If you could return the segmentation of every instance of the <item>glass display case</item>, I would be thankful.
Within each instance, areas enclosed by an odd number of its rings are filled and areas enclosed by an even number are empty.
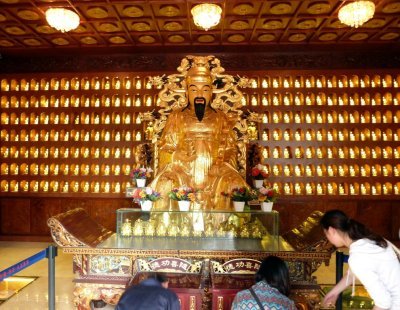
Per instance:
[[[145,212],[140,209],[125,208],[117,210],[117,217],[116,234],[100,246],[107,247],[114,243],[120,248],[136,248],[142,250],[150,249],[169,250],[211,250],[234,251],[279,251],[280,247],[279,232],[279,215],[278,211],[266,212],[252,210],[240,212],[224,211],[191,211],[187,212],[175,211],[157,211]]]

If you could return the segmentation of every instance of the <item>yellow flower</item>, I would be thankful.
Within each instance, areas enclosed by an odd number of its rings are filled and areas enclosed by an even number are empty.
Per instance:
[[[194,193],[190,193],[189,192],[188,197],[190,200],[191,201],[195,201],[196,198]]]

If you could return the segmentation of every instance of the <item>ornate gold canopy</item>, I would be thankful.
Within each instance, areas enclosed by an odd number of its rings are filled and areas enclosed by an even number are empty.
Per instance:
[[[151,80],[156,87],[162,88],[159,94],[159,105],[161,108],[158,112],[160,116],[156,117],[153,112],[148,112],[140,114],[142,121],[152,121],[154,125],[153,139],[152,141],[156,146],[154,151],[155,167],[157,171],[157,143],[165,126],[168,116],[172,111],[185,108],[188,103],[186,93],[188,73],[195,68],[197,73],[201,75],[207,72],[211,76],[214,96],[211,102],[211,108],[223,111],[234,124],[234,129],[238,147],[238,154],[239,171],[242,176],[245,177],[246,155],[246,143],[248,142],[247,131],[249,121],[256,122],[261,121],[261,117],[255,113],[249,112],[245,114],[241,109],[243,95],[239,88],[250,86],[248,78],[226,74],[225,70],[221,65],[220,60],[214,56],[194,56],[190,55],[183,58],[180,65],[176,70],[180,73],[153,77]]]

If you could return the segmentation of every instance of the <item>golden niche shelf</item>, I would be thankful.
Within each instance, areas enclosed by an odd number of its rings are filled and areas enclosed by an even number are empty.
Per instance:
[[[399,175],[400,171],[399,158],[400,158],[399,127],[400,74],[392,72],[369,75],[367,71],[355,74],[346,72],[325,73],[317,72],[310,74],[291,72],[285,73],[276,73],[272,72],[267,75],[251,75],[252,88],[246,90],[242,103],[262,115],[262,123],[258,125],[257,142],[261,145],[264,162],[270,175],[267,181],[284,196],[313,196],[348,197],[377,196],[387,198],[399,195],[400,189]]]
[[[350,197],[377,196],[390,199],[399,195],[400,154],[399,129],[400,74],[391,71],[373,72],[347,72],[327,71],[249,72],[251,87],[244,90],[243,107],[262,114],[262,122],[256,126],[256,136],[253,140],[261,145],[264,162],[270,174],[268,181],[284,196],[305,196]],[[151,85],[148,73],[114,73],[68,74],[48,74],[2,76],[1,81],[1,145],[0,149],[1,195],[48,195],[124,197],[123,193],[130,184],[129,172],[135,164],[134,157],[137,145],[149,140],[146,124],[140,123],[139,112],[150,111],[158,108],[157,95],[159,91]]]
[[[157,105],[157,90],[151,85],[148,77],[140,73],[136,74],[118,73],[108,74],[99,73],[95,74],[49,74],[30,76],[1,77],[1,180],[0,189],[2,195],[25,194],[40,194],[79,196],[109,196],[122,197],[126,187],[131,187],[129,174],[134,164],[134,155],[138,144],[148,141],[145,125],[141,123],[138,113],[154,109]]]

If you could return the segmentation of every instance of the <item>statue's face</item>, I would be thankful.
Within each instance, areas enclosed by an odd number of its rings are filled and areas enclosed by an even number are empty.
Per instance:
[[[196,115],[199,121],[203,119],[206,107],[210,103],[212,96],[212,86],[208,82],[204,82],[196,81],[195,83],[191,82],[188,86],[188,99],[190,106],[194,107]]]

